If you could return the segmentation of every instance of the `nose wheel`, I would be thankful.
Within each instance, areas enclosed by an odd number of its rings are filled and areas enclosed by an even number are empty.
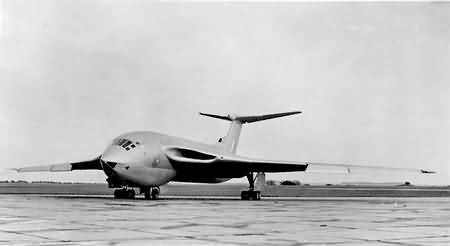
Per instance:
[[[148,187],[150,188],[146,188],[144,192],[144,198],[147,200],[157,200],[159,199],[160,189],[159,187]]]
[[[132,189],[122,188],[124,189],[116,189],[114,192],[114,198],[121,199],[134,199],[135,197],[135,191]]]

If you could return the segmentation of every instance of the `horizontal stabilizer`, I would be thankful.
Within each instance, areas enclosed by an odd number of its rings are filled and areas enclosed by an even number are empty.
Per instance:
[[[279,113],[251,116],[240,116],[232,114],[226,115],[228,116],[223,116],[205,113],[200,112],[200,115],[206,116],[218,119],[226,120],[231,121],[237,121],[243,124],[245,123],[249,123],[266,120],[276,118],[303,113],[300,111],[292,111],[290,112]]]
[[[199,112],[199,114],[205,116],[214,118],[219,119],[231,121],[232,120],[230,116],[229,115],[227,116],[223,116],[211,114]]]

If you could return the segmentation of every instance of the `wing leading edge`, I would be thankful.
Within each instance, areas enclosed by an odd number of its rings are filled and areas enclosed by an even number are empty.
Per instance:
[[[102,166],[100,162],[100,157],[96,157],[96,158],[90,160],[78,162],[71,162],[55,164],[48,165],[34,166],[27,167],[14,169],[18,172],[59,172],[77,170],[103,170]]]

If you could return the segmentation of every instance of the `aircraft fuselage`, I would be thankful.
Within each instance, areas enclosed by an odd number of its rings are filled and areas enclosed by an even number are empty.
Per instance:
[[[209,173],[198,170],[192,170],[185,172],[175,169],[173,165],[177,165],[167,158],[163,151],[163,146],[174,146],[191,148],[206,152],[219,153],[223,151],[218,145],[201,143],[181,138],[166,135],[149,131],[137,131],[123,134],[114,139],[112,144],[109,145],[100,157],[103,168],[106,174],[109,178],[109,182],[113,182],[117,185],[127,185],[133,187],[146,187],[159,186],[167,183],[170,181],[191,182],[208,183],[216,183],[225,182],[233,177],[214,177]],[[126,144],[119,145],[120,141]],[[112,168],[114,172],[108,171]]]

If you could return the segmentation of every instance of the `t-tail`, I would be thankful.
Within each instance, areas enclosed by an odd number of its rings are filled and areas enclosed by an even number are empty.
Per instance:
[[[301,113],[301,111],[290,111],[292,112],[279,113],[262,115],[252,116],[241,116],[234,114],[230,114],[226,116],[222,116],[218,115],[203,113],[200,112],[200,115],[206,116],[218,119],[224,120],[231,121],[231,124],[228,131],[226,136],[219,139],[219,144],[223,147],[226,152],[236,153],[236,150],[238,143],[241,130],[243,124],[247,123],[251,123],[270,119],[282,117]]]

